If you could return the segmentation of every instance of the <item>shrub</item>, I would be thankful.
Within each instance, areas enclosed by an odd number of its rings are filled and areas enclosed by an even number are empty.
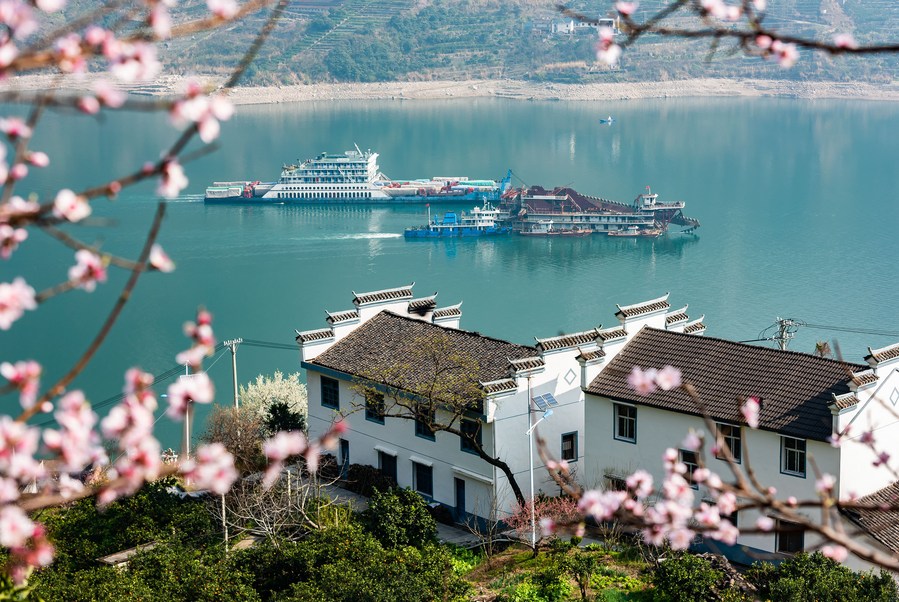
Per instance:
[[[378,491],[386,491],[397,487],[396,481],[373,466],[367,465],[351,464],[348,471],[346,487],[350,490],[364,496],[369,497],[373,496]]]
[[[368,508],[363,514],[363,520],[370,533],[386,548],[396,548],[404,546],[414,546],[420,548],[427,544],[436,542],[437,527],[434,519],[429,512],[427,503],[419,494],[406,487],[405,489],[392,489],[382,492],[376,492],[370,499]]]
[[[688,553],[671,554],[671,555],[660,563],[653,576],[652,580],[659,598],[667,602],[693,602],[704,601],[713,602],[718,599],[715,593],[716,585],[724,576],[722,572],[715,570],[707,560]]]

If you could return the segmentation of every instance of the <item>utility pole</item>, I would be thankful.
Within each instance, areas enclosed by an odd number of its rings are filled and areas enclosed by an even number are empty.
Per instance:
[[[191,453],[191,426],[193,415],[193,403],[188,401],[184,419],[184,429],[182,443],[182,458],[185,459],[189,458]],[[190,378],[189,365],[185,363],[185,374],[179,378]]]
[[[805,326],[804,321],[788,318],[782,318],[778,317],[776,321],[778,328],[778,332],[773,338],[777,343],[781,351],[786,350],[790,340],[794,338],[795,334],[800,326]]]
[[[237,365],[236,360],[236,351],[239,344],[242,343],[242,338],[227,340],[223,342],[223,345],[230,348],[232,355],[233,390],[234,400],[234,405],[235,409],[239,409],[238,390]]]

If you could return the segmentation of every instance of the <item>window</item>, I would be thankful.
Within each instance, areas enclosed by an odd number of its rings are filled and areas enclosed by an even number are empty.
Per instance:
[[[698,489],[698,485],[693,482],[693,474],[699,467],[697,453],[693,451],[680,449],[679,452],[679,461],[686,466],[686,471],[683,476],[690,484],[693,489]]]
[[[384,476],[389,477],[395,482],[397,482],[397,461],[396,456],[380,451],[378,452],[379,466],[379,470]]]
[[[741,439],[741,426],[719,423],[717,425],[719,436],[730,451],[736,463],[741,463],[742,442]],[[725,459],[724,454],[720,451],[715,455],[719,459]]]
[[[461,430],[464,436],[460,438],[460,446],[461,450],[471,453],[477,453],[476,448],[482,444],[482,431],[480,422],[475,420],[467,419],[463,419],[461,423]]]
[[[806,477],[806,441],[803,439],[798,439],[785,436],[781,438],[781,472],[787,474],[802,477]]]
[[[382,424],[386,421],[384,416],[385,412],[384,396],[383,394],[371,391],[366,391],[365,396],[366,401],[365,412],[365,418],[370,421]]]
[[[608,483],[607,488],[608,491],[627,491],[627,487],[626,478],[617,475],[607,474],[606,473],[605,477]]]
[[[614,435],[615,439],[636,443],[636,407],[619,404],[614,404],[615,422],[615,430]]]
[[[435,434],[431,428],[434,421],[434,411],[432,408],[429,412],[425,406],[419,406],[416,410],[415,429],[415,434],[417,436],[431,440],[435,440]]]
[[[322,406],[338,410],[339,408],[339,384],[337,380],[323,376],[321,378],[321,402]]]
[[[776,520],[776,553],[792,554],[800,552],[804,550],[804,531],[801,525],[786,521]]]
[[[576,461],[578,457],[577,440],[577,432],[563,434],[561,437],[561,459],[570,462]]]
[[[413,462],[414,472],[414,487],[417,492],[429,497],[433,496],[433,468],[424,464]]]

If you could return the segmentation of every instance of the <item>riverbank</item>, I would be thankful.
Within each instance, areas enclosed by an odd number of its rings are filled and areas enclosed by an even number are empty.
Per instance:
[[[899,101],[899,82],[876,84],[852,82],[799,82],[778,80],[707,79],[655,82],[567,84],[513,80],[487,80],[345,83],[280,86],[244,86],[233,89],[229,94],[233,102],[239,105],[346,100],[425,100],[485,97],[540,101],[552,100],[587,101],[701,97],[777,97],[811,99],[858,99],[888,101]],[[128,87],[129,92],[137,95],[162,96],[176,93],[183,88],[185,78],[181,76],[163,76],[153,83]],[[34,75],[11,78],[3,84],[3,88],[15,90],[44,90],[58,82],[50,76]],[[68,90],[89,89],[89,80],[67,79],[62,86]],[[212,85],[222,83],[211,80]]]

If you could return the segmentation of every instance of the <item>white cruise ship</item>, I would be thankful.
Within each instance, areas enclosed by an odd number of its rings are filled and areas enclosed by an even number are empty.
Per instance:
[[[503,188],[508,188],[511,174],[501,183],[490,180],[470,180],[466,177],[447,176],[428,179],[392,181],[380,173],[377,161],[379,154],[368,150],[364,152],[357,148],[340,154],[322,153],[313,159],[308,159],[296,164],[284,166],[278,182],[242,181],[216,182],[206,189],[205,198],[206,203],[232,204],[319,203],[334,204],[349,203],[469,201],[481,202],[498,200]]]

